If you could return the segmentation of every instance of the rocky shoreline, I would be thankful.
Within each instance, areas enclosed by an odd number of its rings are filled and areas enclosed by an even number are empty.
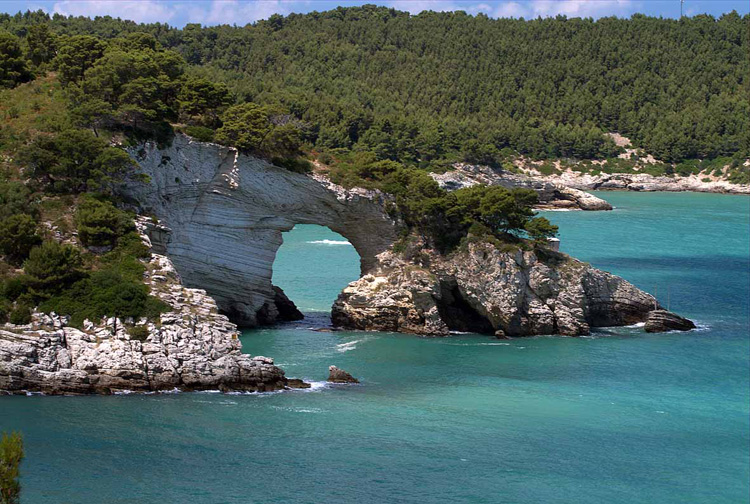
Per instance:
[[[699,192],[750,195],[750,184],[733,184],[725,180],[717,180],[705,181],[696,175],[685,177],[654,176],[646,173],[599,173],[595,175],[569,170],[557,174],[542,175],[535,171],[523,173],[515,173],[486,166],[456,163],[451,171],[430,174],[444,189],[454,190],[479,184],[498,185],[508,188],[528,188],[536,191],[539,198],[538,210],[585,210],[589,211],[612,210],[612,206],[605,200],[586,192],[594,190],[602,191],[611,190],[646,192]]]
[[[82,330],[67,326],[65,317],[35,313],[31,324],[24,326],[0,325],[0,394],[25,394],[29,393],[58,394],[108,394],[122,391],[145,392],[180,390],[209,390],[263,392],[286,389],[288,382],[283,370],[276,366],[271,358],[242,354],[237,327],[218,311],[216,303],[204,290],[184,288],[171,262],[166,256],[153,254],[145,278],[153,294],[173,308],[162,315],[157,323],[138,322],[147,329],[147,335],[142,341],[131,336],[122,321],[111,318],[96,324],[86,321]]]
[[[510,189],[515,188],[524,188],[536,190],[539,200],[538,209],[577,209],[591,211],[612,210],[612,206],[604,200],[577,188],[571,187],[562,183],[554,183],[539,177],[534,177],[493,169],[487,166],[473,165],[459,163],[454,166],[454,170],[439,174],[431,173],[432,178],[443,188],[447,190],[455,190],[480,184],[502,186]]]
[[[548,250],[524,251],[502,251],[493,244],[476,242],[446,257],[425,249],[418,243],[413,244],[412,259],[389,252],[380,255],[379,267],[344,289],[332,307],[332,319],[335,326],[351,329],[401,332],[432,336],[446,336],[452,331],[468,331],[501,336],[523,336],[553,334],[572,336],[588,335],[593,327],[621,326],[645,322],[653,311],[662,309],[654,297],[642,291],[623,279],[562,254]]]
[[[595,175],[569,171],[560,174],[539,177],[554,184],[559,184],[583,191],[592,190],[622,190],[642,192],[697,192],[750,195],[750,184],[733,184],[725,180],[703,181],[698,176],[680,177],[654,176],[647,174],[632,174],[618,173],[608,174],[602,173]]]
[[[593,327],[628,325],[651,320],[650,329],[688,327],[688,321],[662,310],[654,298],[624,280],[565,255],[547,249],[523,250],[517,246],[470,236],[458,250],[445,256],[430,250],[416,235],[409,238],[403,251],[393,252],[402,228],[398,220],[387,212],[392,198],[377,191],[341,188],[320,175],[295,173],[223,146],[201,143],[180,135],[164,150],[150,142],[130,151],[143,174],[120,190],[141,216],[136,223],[144,241],[153,248],[144,281],[171,309],[154,322],[110,320],[86,322],[82,329],[67,327],[65,317],[35,313],[29,326],[0,326],[0,393],[87,394],[125,391],[208,390],[261,392],[306,387],[304,381],[287,379],[271,358],[242,354],[237,323],[250,327],[303,316],[271,279],[275,254],[282,242],[282,233],[301,223],[324,225],[348,238],[361,257],[361,278],[344,289],[331,309],[334,327],[443,336],[453,331],[469,331],[502,337],[553,334],[575,336],[588,334]],[[606,202],[584,192],[519,175],[501,176],[487,167],[466,167],[434,177],[446,190],[482,183],[534,188],[540,196],[540,204],[556,208],[612,209]],[[333,380],[349,380],[346,374],[334,373]],[[134,325],[143,327],[136,333],[125,329]]]

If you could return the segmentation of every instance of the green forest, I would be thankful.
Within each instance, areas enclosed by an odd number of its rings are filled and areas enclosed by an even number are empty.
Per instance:
[[[717,20],[708,16],[672,20],[649,18],[498,20],[458,12],[409,14],[385,8],[366,6],[302,15],[278,16],[244,27],[189,25],[179,30],[163,24],[142,25],[107,17],[92,20],[31,12],[0,16],[0,322],[28,323],[34,308],[69,315],[74,325],[112,315],[131,320],[154,319],[166,308],[141,281],[150,254],[135,231],[134,216],[117,196],[117,186],[137,176],[136,166],[123,148],[150,139],[164,145],[176,132],[234,147],[299,173],[323,166],[334,183],[380,189],[393,195],[392,216],[404,224],[403,249],[415,234],[444,254],[476,238],[506,249],[544,247],[557,228],[534,213],[535,191],[481,186],[447,193],[428,174],[428,170],[443,170],[460,161],[498,166],[513,156],[581,163],[615,156],[621,150],[605,132],[620,132],[679,174],[731,164],[736,168],[748,155],[748,18],[729,13]]]
[[[661,161],[678,162],[687,159],[748,155],[750,105],[747,97],[749,19],[731,12],[717,19],[707,15],[673,20],[636,15],[629,19],[603,18],[598,20],[555,18],[528,20],[496,19],[457,12],[425,12],[416,16],[383,7],[365,6],[299,15],[278,16],[243,27],[189,25],[179,30],[164,24],[139,25],[106,17],[94,20],[33,13],[0,16],[0,27],[22,38],[28,35],[32,26],[47,22],[55,35],[92,34],[107,40],[129,32],[150,32],[163,47],[177,51],[189,65],[188,73],[226,84],[237,102],[277,103],[306,124],[304,140],[319,149],[343,148],[375,151],[380,158],[418,164],[447,158],[489,163],[500,158],[505,147],[535,158],[605,158],[617,152],[615,146],[601,133],[618,131]],[[44,58],[43,50],[36,50],[35,58]]]

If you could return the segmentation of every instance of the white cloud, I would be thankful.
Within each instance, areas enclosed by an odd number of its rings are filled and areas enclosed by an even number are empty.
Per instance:
[[[466,10],[449,1],[441,0],[393,0],[387,4],[389,6],[400,11],[406,11],[412,14],[418,14],[424,11],[433,11],[440,12],[445,11]]]
[[[190,21],[206,25],[225,24],[235,24],[241,26],[269,17],[274,14],[286,15],[293,11],[295,6],[303,6],[309,3],[290,0],[254,0],[250,1],[230,0],[213,0],[207,10],[199,7],[192,8],[188,13]]]
[[[509,2],[501,2],[496,8],[493,13],[493,17],[506,18],[512,17],[517,18],[529,16],[530,12],[525,6],[518,2],[511,1]]]
[[[530,7],[534,16],[551,17],[561,14],[570,17],[592,17],[596,18],[610,15],[625,14],[632,6],[632,0],[562,0],[558,1],[552,0],[535,0],[530,3]]]
[[[176,12],[175,6],[153,0],[63,0],[54,4],[53,12],[65,15],[84,16],[92,17],[109,15],[109,16],[132,20],[138,22],[167,22],[175,16]]]

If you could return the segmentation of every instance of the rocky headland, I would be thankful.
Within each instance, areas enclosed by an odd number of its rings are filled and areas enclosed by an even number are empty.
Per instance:
[[[645,321],[651,311],[661,308],[655,298],[622,279],[565,255],[549,250],[524,251],[520,249],[506,250],[490,243],[472,242],[446,257],[414,244],[413,249],[402,256],[387,252],[380,255],[378,267],[344,289],[333,306],[332,318],[335,325],[354,329],[404,332],[441,337],[452,331],[465,331],[512,336],[555,334],[572,336],[587,335],[593,327],[629,325]]]
[[[704,180],[699,176],[694,175],[683,177],[656,176],[644,173],[637,174],[627,173],[600,173],[596,175],[571,171],[567,171],[563,173],[540,177],[552,184],[561,185],[582,191],[593,190],[624,190],[644,192],[662,191],[669,192],[702,192],[732,194],[750,194],[750,184],[734,184],[724,180]]]
[[[512,245],[470,236],[454,252],[440,255],[414,234],[404,238],[404,226],[393,212],[393,199],[380,191],[342,188],[319,174],[296,173],[220,145],[201,143],[179,134],[168,148],[146,143],[129,151],[140,167],[140,173],[119,190],[140,215],[136,225],[152,251],[144,279],[153,293],[171,308],[155,322],[112,319],[86,322],[83,328],[68,327],[65,317],[35,313],[31,325],[0,327],[0,392],[66,394],[209,389],[249,391],[266,391],[306,387],[304,381],[287,379],[271,358],[242,354],[236,325],[255,326],[303,316],[271,279],[274,260],[284,232],[299,224],[324,225],[348,238],[361,257],[361,278],[344,289],[332,307],[333,326],[349,329],[395,331],[440,337],[454,331],[470,331],[503,337],[544,334],[587,335],[593,327],[627,325],[652,320],[651,328],[675,329],[682,319],[663,311],[653,297],[620,278],[552,250],[520,244]],[[514,183],[537,190],[541,200],[555,206],[571,200],[579,208],[605,207],[601,200],[560,187],[542,186],[519,179]],[[488,183],[481,169],[469,179],[435,176],[442,185]]]
[[[68,327],[66,318],[51,314],[34,313],[32,322],[24,326],[7,324],[0,327],[0,393],[21,394],[27,393],[62,394],[113,393],[125,391],[144,392],[179,390],[266,391],[280,390],[287,387],[287,380],[283,370],[274,365],[271,358],[242,354],[237,327],[219,312],[216,303],[204,290],[183,287],[170,259],[154,253],[147,266],[145,281],[151,286],[151,293],[167,303],[171,310],[161,315],[157,323],[138,321],[136,326],[144,329],[139,337],[134,336],[119,319],[112,318],[96,322],[86,321],[82,329]]]

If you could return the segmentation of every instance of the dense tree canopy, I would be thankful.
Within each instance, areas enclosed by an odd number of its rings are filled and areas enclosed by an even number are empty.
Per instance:
[[[26,60],[23,55],[19,39],[15,36],[1,29],[0,30],[0,88],[11,88],[22,82],[26,82],[31,79],[31,73],[28,68]]]
[[[744,90],[750,70],[748,62],[748,18],[732,13],[716,18],[704,15],[676,20],[635,15],[629,19],[567,19],[563,17],[529,20],[494,19],[457,12],[425,12],[416,16],[381,7],[365,6],[268,19],[245,27],[189,25],[179,31],[162,24],[138,25],[105,17],[96,19],[55,17],[50,20],[53,32],[68,35],[94,34],[105,40],[140,31],[150,32],[163,47],[177,50],[192,67],[190,73],[225,82],[241,101],[282,104],[299,118],[313,125],[309,139],[319,148],[359,148],[376,151],[381,159],[420,162],[458,153],[483,162],[495,160],[497,151],[507,146],[531,156],[588,158],[612,155],[614,147],[601,133],[618,131],[665,161],[748,153],[750,107]],[[0,26],[23,35],[27,25],[49,20],[42,12],[0,16]]]

